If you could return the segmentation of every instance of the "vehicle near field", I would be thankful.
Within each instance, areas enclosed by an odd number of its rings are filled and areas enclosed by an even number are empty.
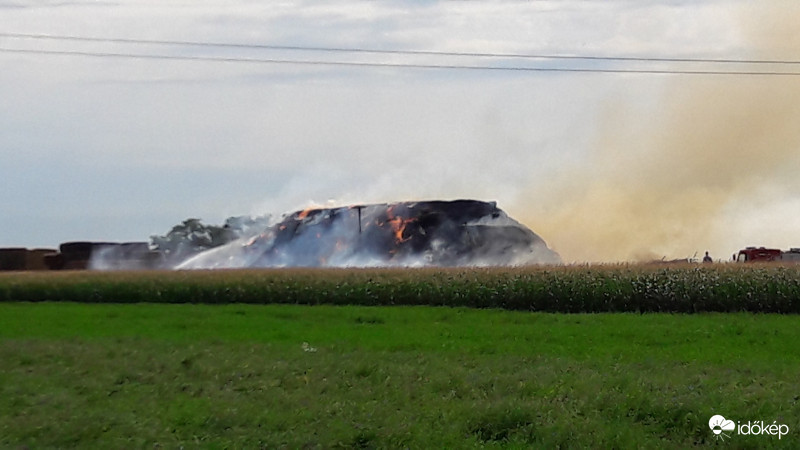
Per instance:
[[[800,248],[791,248],[787,251],[783,251],[779,249],[771,249],[763,247],[747,247],[739,251],[735,261],[740,262],[783,262],[800,263]]]

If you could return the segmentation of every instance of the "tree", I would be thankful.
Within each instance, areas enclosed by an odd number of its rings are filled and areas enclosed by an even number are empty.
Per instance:
[[[164,236],[154,235],[150,237],[153,248],[163,254],[168,263],[176,264],[203,251],[223,245],[240,238],[254,235],[261,232],[269,225],[271,218],[267,216],[252,217],[248,216],[240,216],[238,217],[229,217],[223,226],[211,225],[206,225],[198,218],[190,218],[175,226]]]

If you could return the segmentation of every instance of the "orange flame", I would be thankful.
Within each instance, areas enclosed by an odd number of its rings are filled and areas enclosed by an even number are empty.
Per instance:
[[[411,236],[407,237],[403,236],[407,224],[416,221],[416,218],[404,219],[400,216],[395,216],[393,210],[394,206],[390,206],[387,211],[387,214],[389,218],[388,222],[392,228],[395,238],[396,243],[402,243],[407,241],[411,239]]]
[[[405,224],[404,220],[400,217],[396,217],[388,221],[392,228],[395,238],[398,243],[404,242],[410,238],[403,238],[403,233],[405,229]]]
[[[297,218],[299,220],[301,220],[307,217],[309,214],[311,212],[315,209],[313,208],[308,208],[298,213]]]

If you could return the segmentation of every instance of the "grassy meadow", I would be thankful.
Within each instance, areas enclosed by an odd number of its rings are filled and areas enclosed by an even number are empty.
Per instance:
[[[190,273],[119,273],[1,274],[0,288],[0,448],[673,448],[702,447],[747,448],[797,448],[800,444],[800,351],[800,316],[754,313],[733,305],[729,313],[553,313],[531,308],[465,307],[452,304],[461,295],[469,304],[479,298],[502,300],[497,292],[537,292],[536,277],[571,276],[598,280],[593,289],[565,279],[552,283],[585,293],[580,305],[595,305],[593,298],[615,279],[620,293],[628,289],[620,276],[633,268],[613,267],[605,274],[596,269],[551,269],[544,271],[349,271],[316,273],[309,271]],[[797,286],[794,268],[753,268],[751,273],[737,272],[751,288],[751,299],[768,292],[784,296]],[[731,420],[788,424],[786,437],[730,435],[722,442],[708,429],[709,418],[718,413]],[[732,269],[680,268],[647,268],[638,280],[704,278],[724,285]],[[356,293],[367,293],[368,303],[381,299],[392,306],[362,306]],[[430,305],[398,305],[422,298],[421,292],[431,296]],[[357,305],[336,305],[348,293]],[[795,305],[790,299],[763,303]],[[298,290],[315,300],[304,303]],[[207,304],[215,291],[218,304]],[[561,297],[562,305],[578,300]],[[278,292],[288,296],[276,302]]]

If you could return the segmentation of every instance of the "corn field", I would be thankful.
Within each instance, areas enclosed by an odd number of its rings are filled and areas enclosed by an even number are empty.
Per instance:
[[[0,302],[25,302],[58,301],[100,303],[183,303],[318,304],[379,306],[404,305],[463,306],[467,307],[574,313],[615,312],[672,312],[676,313],[723,312],[800,313],[800,266],[760,265],[732,265],[690,266],[630,265],[460,269],[290,269],[211,271],[65,272],[19,272],[0,274]]]

